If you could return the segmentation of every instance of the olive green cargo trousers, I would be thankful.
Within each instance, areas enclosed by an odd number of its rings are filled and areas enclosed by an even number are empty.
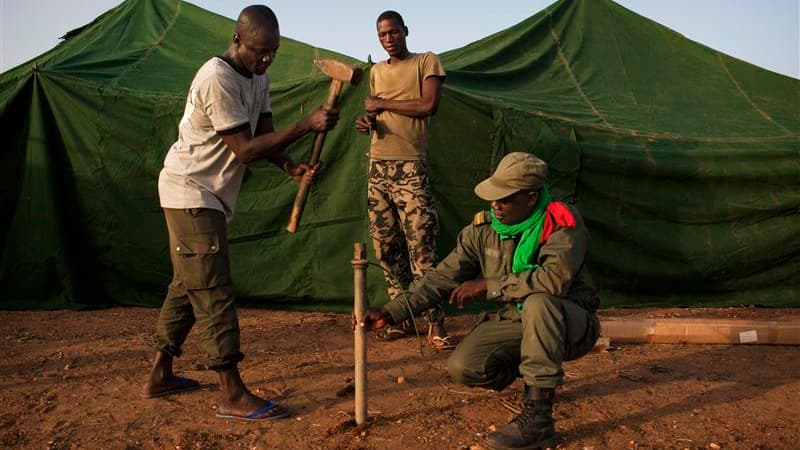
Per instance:
[[[501,391],[521,375],[527,385],[539,388],[555,388],[563,383],[562,361],[578,359],[592,349],[600,333],[599,321],[596,315],[584,309],[575,302],[548,294],[532,294],[525,300],[521,311],[513,304],[508,305],[480,324],[460,342],[448,362],[448,370],[452,380],[469,386],[478,386]]]
[[[173,357],[181,356],[181,347],[193,325],[197,323],[202,348],[209,355],[208,368],[215,370],[225,370],[233,367],[244,358],[240,350],[240,333],[235,302],[234,289],[230,275],[229,254],[225,216],[221,211],[206,208],[176,209],[163,208],[169,233],[170,254],[173,267],[173,277],[159,315],[157,330],[157,349]]]

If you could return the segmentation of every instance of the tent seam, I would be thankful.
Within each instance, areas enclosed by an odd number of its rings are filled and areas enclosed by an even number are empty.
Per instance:
[[[112,90],[119,92],[130,92],[147,96],[166,97],[171,97],[183,100],[186,100],[186,92],[176,93],[168,91],[160,91],[107,85],[103,83],[91,81],[72,75],[58,72],[46,71],[47,76],[54,79],[64,79],[79,84],[92,87],[107,93]],[[277,83],[270,86],[270,92],[272,96],[295,88],[316,78],[319,78],[314,82],[318,84],[330,79],[322,76],[317,76],[313,77],[304,77],[299,79],[286,82]]]
[[[800,136],[789,135],[754,137],[746,136],[738,137],[680,136],[672,134],[642,131],[633,129],[599,125],[595,124],[582,122],[568,117],[547,113],[540,110],[521,109],[499,97],[495,97],[484,94],[480,97],[468,91],[453,87],[444,86],[444,89],[481,100],[490,99],[507,108],[523,111],[544,118],[574,125],[580,128],[587,128],[602,131],[611,131],[637,138],[645,138],[676,142],[704,142],[733,143],[754,143],[793,140],[800,140]]]
[[[627,156],[624,159],[624,163],[622,169],[622,173],[619,179],[619,183],[617,201],[616,215],[617,226],[619,230],[624,230],[623,209],[625,203],[624,198],[625,189],[624,189],[628,165],[629,159]]]
[[[179,15],[180,15],[182,2],[179,0],[176,3],[176,9],[174,15],[161,34],[153,43],[149,45],[147,49],[141,57],[136,61],[128,66],[123,70],[113,79],[109,85],[109,87],[115,88],[123,77],[129,72],[138,66],[151,55],[154,50],[163,43],[166,36],[175,24]]]
[[[555,44],[560,62],[567,72],[574,86],[581,97],[599,119],[609,128],[614,129],[615,127],[610,124],[595,106],[584,92],[571,67],[561,47],[560,40],[552,27],[552,24],[549,24],[549,28],[550,34]]]
[[[493,123],[492,136],[491,157],[489,163],[488,171],[493,172],[496,166],[496,162],[500,153],[501,147],[504,148],[508,147],[504,143],[504,136],[500,131],[504,128],[503,123],[505,118],[501,111],[502,103],[495,100],[492,104]]]
[[[788,136],[792,135],[791,131],[780,124],[773,120],[771,116],[757,106],[750,97],[744,90],[730,71],[720,53],[715,53],[720,64],[730,79],[741,95],[753,108],[757,112],[766,120],[781,129]]]
[[[34,57],[33,66],[37,66],[47,70],[44,66],[54,59],[62,54],[67,52],[68,49],[71,50],[77,37],[84,34],[89,34],[99,27],[104,21],[97,19],[112,12],[118,12],[118,10],[124,6],[124,1],[123,3],[114,8],[103,13],[88,24],[87,24],[79,28],[84,28],[79,34],[69,39],[60,38],[61,42],[44,55],[41,55],[42,59],[40,61],[38,57]]]
[[[134,93],[138,96],[159,97],[166,97],[181,100],[185,100],[187,94],[183,93],[174,93],[166,91],[156,91],[140,89],[136,89],[117,86],[113,87],[100,83],[86,80],[76,76],[67,74],[48,71],[46,74],[48,78],[55,80],[62,79],[74,83],[94,88],[103,94],[111,94],[119,92],[127,92]]]
[[[616,31],[616,28],[612,27],[610,35],[611,34],[614,40],[615,46],[616,51],[617,49],[616,55],[620,63],[623,73],[625,77],[626,84],[631,87],[629,91],[635,105],[641,105],[638,101],[637,97],[632,87],[631,81],[623,55],[620,46],[619,38]]]

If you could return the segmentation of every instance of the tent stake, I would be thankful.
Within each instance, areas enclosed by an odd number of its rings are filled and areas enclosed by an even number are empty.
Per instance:
[[[354,243],[354,256],[351,262],[354,270],[354,314],[355,318],[354,337],[354,347],[355,369],[354,381],[355,385],[355,425],[363,425],[367,419],[367,383],[366,368],[367,362],[366,339],[366,329],[360,326],[366,306],[366,270],[368,262],[366,258],[365,243]]]

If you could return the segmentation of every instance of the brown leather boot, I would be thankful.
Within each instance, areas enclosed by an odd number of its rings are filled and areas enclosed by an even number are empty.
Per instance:
[[[552,415],[552,408],[554,400],[555,389],[551,388],[544,389],[526,386],[526,390],[522,412],[507,425],[487,435],[486,446],[493,450],[531,450],[550,447],[555,448],[559,441],[555,431]]]

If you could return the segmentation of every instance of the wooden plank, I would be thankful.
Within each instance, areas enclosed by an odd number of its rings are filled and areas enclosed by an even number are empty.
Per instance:
[[[616,318],[601,318],[601,336],[609,338],[613,343],[680,343],[703,344],[739,344],[800,345],[800,324],[796,321],[754,320],[736,319],[698,319],[676,318],[640,319]]]

